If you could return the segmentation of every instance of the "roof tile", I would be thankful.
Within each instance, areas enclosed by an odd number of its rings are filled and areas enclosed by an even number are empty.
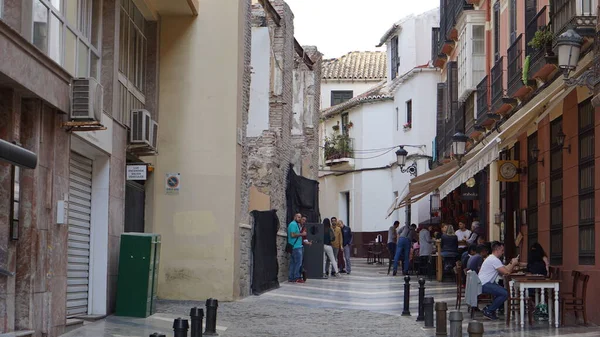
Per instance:
[[[339,58],[324,60],[322,64],[322,79],[373,80],[381,80],[386,78],[386,74],[387,56],[385,52],[366,51],[368,52],[351,52]]]

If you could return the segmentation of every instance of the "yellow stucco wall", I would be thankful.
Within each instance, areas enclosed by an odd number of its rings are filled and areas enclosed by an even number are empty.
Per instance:
[[[148,230],[162,235],[162,246],[159,273],[158,296],[165,299],[201,300],[212,297],[222,300],[233,300],[239,294],[239,248],[241,148],[237,143],[237,129],[241,122],[241,94],[243,70],[244,0],[200,0],[200,12],[197,17],[185,16],[162,17],[160,39],[159,154],[154,160],[156,168],[148,188],[147,217],[146,222]],[[181,189],[178,195],[166,195],[165,190],[165,177],[167,173],[181,173]]]

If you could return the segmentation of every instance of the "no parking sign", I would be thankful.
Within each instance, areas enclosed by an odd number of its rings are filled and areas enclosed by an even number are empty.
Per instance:
[[[179,194],[180,187],[181,183],[180,173],[168,173],[166,174],[165,187],[165,191],[167,195],[175,195]]]

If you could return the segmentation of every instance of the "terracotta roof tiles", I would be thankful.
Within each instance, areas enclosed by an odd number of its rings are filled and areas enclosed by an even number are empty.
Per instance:
[[[324,60],[322,64],[322,79],[353,80],[381,80],[386,78],[387,56],[385,52],[368,51],[366,52],[351,52],[339,58]]]

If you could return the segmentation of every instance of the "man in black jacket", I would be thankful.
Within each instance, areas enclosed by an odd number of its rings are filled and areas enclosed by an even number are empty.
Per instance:
[[[343,252],[345,263],[345,272],[348,274],[352,273],[351,272],[351,263],[350,259],[351,251],[351,247],[353,240],[353,235],[351,230],[349,226],[346,226],[343,222],[341,226],[343,241]]]

